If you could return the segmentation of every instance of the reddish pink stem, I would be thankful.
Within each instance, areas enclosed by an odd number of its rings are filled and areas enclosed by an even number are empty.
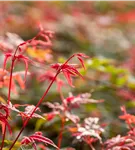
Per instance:
[[[9,85],[8,96],[8,102],[7,102],[9,105],[10,101],[11,90],[12,80],[12,76],[14,64],[16,57],[15,56],[19,48],[19,51],[21,49],[20,46],[24,45],[37,38],[41,33],[40,31],[33,39],[29,40],[26,42],[21,43],[16,49],[12,58],[12,62],[11,66],[10,77]],[[1,149],[0,150],[2,150],[4,145],[4,143],[6,132],[6,126],[5,124],[4,133],[3,135]],[[36,107],[35,109],[31,115],[31,117],[36,110]],[[37,107],[41,104],[40,103],[36,105],[38,106]],[[26,121],[28,120],[25,121],[27,122],[30,120]]]
[[[8,92],[8,101],[7,102],[9,106],[11,93],[12,80],[12,76],[13,72],[14,64],[16,58],[15,54],[16,55],[18,48],[19,50],[20,44],[16,49],[12,58],[12,62],[11,66],[10,75],[9,85]],[[0,150],[2,150],[4,145],[4,142],[6,134],[6,124],[4,130],[4,131],[2,139],[1,149]]]
[[[61,119],[62,123],[61,124],[61,129],[58,140],[58,149],[56,150],[60,150],[61,145],[62,141],[63,134],[62,136],[65,124],[65,118],[63,116]]]
[[[18,139],[22,132],[25,128],[28,122],[38,107],[42,102],[43,101],[45,96],[46,96],[52,85],[55,80],[55,79],[59,73],[59,71],[58,71],[55,76],[54,78],[45,92],[41,98],[32,112],[28,119],[26,119],[19,133],[14,141],[9,149],[10,150],[11,150],[14,145]]]
[[[72,55],[62,66],[58,69],[56,74],[53,79],[49,85],[47,89],[44,93],[40,100],[38,102],[36,106],[33,110],[30,116],[28,116],[30,117],[26,119],[19,133],[14,141],[9,149],[10,150],[12,149],[18,139],[25,128],[28,122],[31,118],[34,113],[42,102],[50,89],[56,78],[60,72],[61,70],[64,66],[66,64],[76,55]]]
[[[11,90],[12,82],[12,76],[14,64],[15,59],[12,59],[11,69],[10,74],[10,78],[8,92],[8,102],[7,102],[9,105],[10,101]],[[3,149],[5,137],[6,135],[6,125],[4,125],[5,129],[4,127],[4,131],[2,139],[1,150]]]

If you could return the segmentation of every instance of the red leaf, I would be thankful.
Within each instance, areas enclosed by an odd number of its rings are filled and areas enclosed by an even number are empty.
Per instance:
[[[21,89],[25,89],[25,85],[23,80],[19,74],[16,74],[13,76],[14,78],[19,84],[21,88]]]
[[[6,53],[5,55],[3,67],[3,70],[5,70],[7,60],[9,60],[7,59],[13,55],[10,53]]]
[[[79,61],[81,62],[82,66],[84,69],[85,71],[86,69],[84,63],[85,62],[81,59],[83,58],[78,57]]]
[[[65,77],[66,78],[68,82],[71,87],[74,87],[72,83],[72,80],[70,74],[66,72],[63,72]]]
[[[122,112],[123,110],[124,115],[118,117],[121,119],[125,120],[126,122],[129,126],[130,128],[132,123],[133,124],[135,125],[135,116],[127,113],[126,110],[126,109],[123,105],[121,108]]]
[[[25,65],[25,70],[24,83],[26,82],[26,78],[28,70],[28,61],[32,63],[34,62],[27,57],[22,55],[19,55],[17,56],[18,60],[22,59],[24,61]]]
[[[26,107],[24,112],[20,112],[19,114],[22,118],[23,122],[25,119],[25,118],[29,118],[31,114],[35,108],[35,106],[33,105],[30,105],[26,106]],[[34,113],[31,118],[39,118],[44,119],[42,116],[36,113]],[[36,111],[41,109],[37,108]]]
[[[7,126],[10,133],[11,135],[12,133],[11,128],[9,123],[8,122],[7,117],[8,119],[9,113],[8,106],[4,105],[5,104],[0,104],[0,111],[1,109],[0,116],[0,122],[2,126],[2,134],[3,134],[5,126],[6,125]],[[1,112],[5,111],[4,112],[4,113]]]
[[[76,55],[80,57],[87,58],[88,58],[90,57],[83,53],[77,53]]]
[[[24,139],[21,141],[21,144],[28,144],[32,142],[36,142],[37,141],[37,142],[42,142],[46,144],[48,144],[54,147],[57,148],[57,146],[53,143],[53,141],[46,137],[45,137],[42,135],[42,132],[36,132],[36,133],[34,133],[34,134],[28,137],[26,136],[26,137],[24,137]],[[35,148],[35,147],[34,147]],[[36,149],[35,150],[36,150]]]
[[[52,68],[58,70],[60,67],[61,69],[61,70],[66,78],[70,86],[74,87],[72,83],[71,75],[72,76],[80,76],[83,80],[83,76],[79,73],[77,69],[78,67],[78,65],[70,64],[60,64],[56,63],[58,64],[51,65]]]

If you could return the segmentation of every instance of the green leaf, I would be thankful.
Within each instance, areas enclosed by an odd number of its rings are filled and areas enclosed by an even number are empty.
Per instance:
[[[42,119],[38,119],[36,122],[35,129],[35,131],[38,131],[45,122],[46,121]]]

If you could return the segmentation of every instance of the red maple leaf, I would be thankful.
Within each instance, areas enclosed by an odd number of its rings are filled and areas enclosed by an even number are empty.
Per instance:
[[[21,72],[14,72],[12,75],[12,79],[11,90],[15,93],[17,93],[16,84],[16,80],[23,91],[25,88],[24,80],[22,79],[22,75],[26,74],[25,73],[24,71],[19,71]],[[0,68],[0,88],[3,88],[4,86],[8,88],[9,86],[10,76],[9,72]]]
[[[34,62],[27,57],[21,54],[20,54],[16,56],[15,56],[10,53],[5,53],[5,57],[3,67],[3,71],[5,69],[7,61],[10,57],[15,60],[14,61],[16,60],[17,61],[23,61],[25,65],[25,72],[24,83],[26,81],[26,77],[28,70],[28,62],[29,62],[33,63]],[[12,61],[13,61],[13,60],[12,60]]]
[[[10,133],[11,134],[12,133],[10,125],[8,122],[9,111],[7,106],[3,104],[0,104],[0,122],[2,126],[2,134],[4,134],[5,127],[7,126]]]
[[[125,120],[129,127],[129,128],[133,129],[132,128],[133,123],[135,126],[135,116],[128,113],[127,112],[125,107],[123,105],[121,108],[122,112],[123,110],[124,115],[119,116],[119,118]]]
[[[56,148],[58,147],[53,143],[53,141],[48,138],[43,136],[42,133],[43,132],[35,132],[34,134],[28,137],[29,136],[25,136],[22,140],[21,143],[22,145],[26,145],[30,143],[32,143],[35,150],[37,150],[36,142],[42,142],[46,144],[47,145],[48,144]]]
[[[83,80],[83,76],[79,73],[77,69],[78,67],[78,65],[74,64],[60,64],[59,63],[51,65],[51,68],[58,70],[60,67],[61,69],[61,73],[62,71],[64,75],[68,82],[70,86],[74,87],[72,83],[72,79],[71,76],[80,76]]]

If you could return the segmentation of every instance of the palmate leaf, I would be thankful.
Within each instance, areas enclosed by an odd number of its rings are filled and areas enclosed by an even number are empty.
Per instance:
[[[0,123],[2,127],[2,134],[4,134],[5,126],[5,124],[8,128],[9,133],[12,134],[12,131],[10,125],[6,119],[4,118],[0,118]]]
[[[5,70],[7,61],[10,56],[11,58],[12,54],[10,53],[5,53],[5,56],[3,66],[3,72]]]
[[[82,67],[85,69],[83,58],[88,58],[88,56],[82,53],[79,53],[72,55],[66,62],[62,64],[58,63],[51,65],[51,69],[52,68],[58,71],[58,69],[61,73],[62,71],[67,81],[70,86],[74,87],[72,83],[72,81],[71,77],[74,76],[78,76],[82,78],[83,80],[83,77],[79,72],[77,69],[80,67],[76,64],[68,64],[68,63],[70,60],[71,59],[74,57],[77,57],[80,62]]]
[[[23,90],[25,89],[25,84],[22,76],[26,75],[25,74],[25,71],[16,71],[18,72],[13,72],[12,74],[12,78],[11,91],[15,93],[16,94],[18,94],[17,85],[16,83],[18,83],[19,87]],[[4,72],[2,68],[0,68],[0,88],[7,87],[8,88],[9,87],[10,77],[10,72],[8,72],[8,71],[4,69]],[[30,72],[27,72],[28,75],[30,75]]]
[[[25,105],[18,104],[14,104],[14,105],[10,102],[8,106],[9,109],[18,113],[17,117],[18,116],[21,116],[23,121],[27,118],[29,118],[32,112],[35,108],[35,106],[34,105],[24,104]],[[46,119],[40,115],[36,113],[35,113],[31,116],[31,118],[35,118]],[[26,106],[25,109],[25,111],[24,112],[19,110],[18,107],[24,107],[22,106]],[[38,109],[37,107],[36,111],[40,111],[39,107]]]
[[[29,105],[25,107],[25,111],[23,112],[19,112],[19,115],[17,116],[21,116],[23,121],[27,118],[29,118],[30,116],[32,117],[30,118],[39,118],[44,119],[42,116],[36,113],[35,113],[31,116],[32,115],[31,114],[35,108],[35,106],[33,105]],[[39,111],[41,110],[38,108],[37,107],[36,111],[40,110]]]
[[[28,70],[28,62],[32,63],[33,65],[33,61],[29,59],[29,58],[25,56],[20,54],[21,55],[19,55],[15,57],[19,60],[22,60],[24,62],[25,66],[25,71],[24,80],[24,84],[26,82],[26,78]]]
[[[130,135],[125,136],[117,135],[117,136],[110,139],[109,139],[104,143],[106,147],[104,148],[107,150],[135,150],[135,147],[134,136],[128,136]]]
[[[22,145],[26,145],[32,143],[33,143],[33,148],[36,150],[37,150],[36,143],[37,142],[42,142],[46,145],[50,145],[56,148],[58,148],[53,142],[53,141],[48,138],[43,136],[42,133],[43,132],[35,132],[34,134],[28,137],[29,136],[25,136],[21,142]]]
[[[27,72],[28,72],[28,62],[33,63],[34,62],[27,57],[21,54],[16,56],[13,55],[11,53],[5,53],[4,63],[3,63],[3,72],[5,70],[6,64],[8,59],[9,59],[10,57],[14,57],[12,58],[13,60],[12,61],[14,60],[14,61],[17,60],[18,61],[19,60],[20,61],[20,60],[24,62],[25,65],[25,76],[24,76],[24,84],[26,80]],[[14,58],[14,59],[13,58]]]
[[[2,127],[2,134],[4,134],[5,127],[7,127],[10,134],[12,134],[12,132],[9,122],[8,124],[9,111],[8,107],[6,105],[2,104],[0,104],[0,123]]]
[[[81,64],[85,71],[85,68],[86,70],[83,59],[81,58],[88,58],[90,57],[82,53],[78,53],[77,55],[76,53],[78,60],[79,60]]]
[[[77,69],[78,69],[78,65],[74,64],[62,64],[59,63],[51,65],[51,69],[52,68],[56,70],[59,70],[57,69],[61,68],[61,73],[62,71],[67,81],[70,86],[74,87],[72,83],[72,81],[71,77],[76,76],[78,76],[82,78],[83,80],[83,76],[79,73]]]
[[[122,106],[121,108],[121,112],[122,110],[124,114],[118,117],[121,118],[119,119],[125,120],[125,121],[129,127],[130,128],[131,128],[135,126],[135,116],[128,113],[127,112],[125,106]]]
[[[74,95],[71,93],[69,93],[69,97],[68,97],[65,99],[66,101],[70,106],[70,107],[74,106],[72,107],[76,106],[80,106],[81,104],[96,103],[101,103],[105,101],[101,99],[102,100],[96,100],[91,98],[91,94],[90,93],[86,93],[80,94],[76,96],[72,96]]]
[[[90,118],[85,118],[84,122],[81,126],[81,124],[79,124],[75,127],[73,128],[69,128],[69,130],[73,135],[74,136],[75,136],[77,140],[82,141],[83,141],[91,146],[91,144],[97,141],[98,139],[100,143],[102,143],[102,139],[100,135],[103,131],[104,133],[104,129],[98,124],[99,118],[95,118],[89,117]]]

